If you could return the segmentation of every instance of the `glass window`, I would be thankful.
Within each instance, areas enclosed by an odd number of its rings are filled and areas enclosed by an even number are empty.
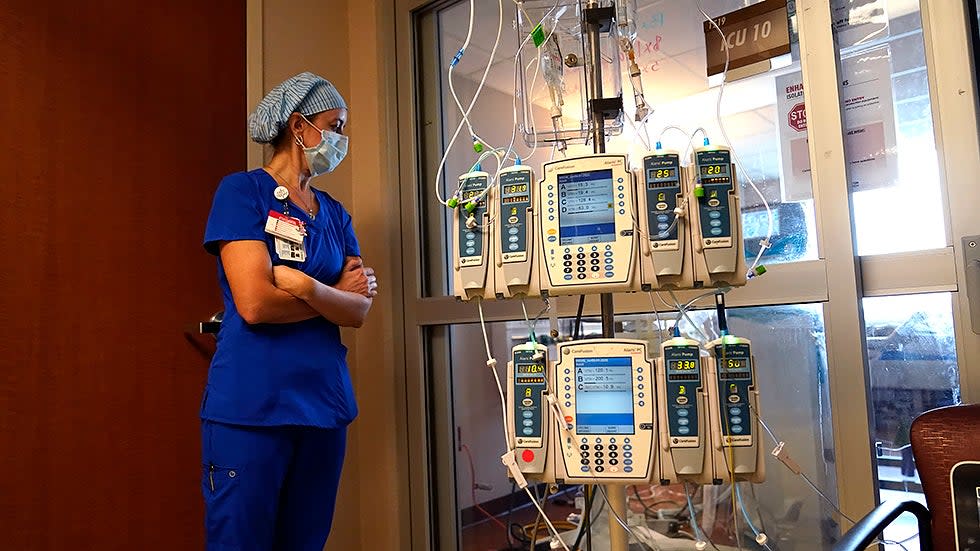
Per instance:
[[[918,499],[924,503],[921,484],[911,455],[909,429],[915,417],[928,410],[959,403],[959,381],[953,324],[951,295],[947,293],[867,298],[863,301],[865,317],[873,416],[872,435],[876,443],[877,468],[881,500],[898,499]],[[886,532],[886,539],[902,542],[918,532],[914,519],[903,517]],[[908,542],[917,545],[914,538]]]
[[[815,305],[731,309],[728,323],[733,334],[752,338],[761,388],[763,417],[815,483],[834,499],[836,488],[833,435],[831,425],[822,308]],[[473,551],[502,547],[507,541],[505,526],[514,525],[512,538],[529,537],[537,514],[522,491],[515,492],[499,461],[504,448],[500,399],[494,379],[485,366],[483,337],[479,324],[451,325],[453,386],[452,406],[457,435],[456,482],[462,550]],[[767,482],[755,486],[741,485],[747,508],[780,550],[814,549],[813,542],[823,542],[819,548],[829,548],[839,534],[833,514],[807,485],[766,453]],[[658,484],[628,487],[629,522],[640,539],[666,537],[685,538],[691,527],[685,524],[684,485],[662,487]],[[717,545],[736,545],[729,487],[724,485],[696,491],[695,500],[703,528]],[[504,384],[505,365],[512,346],[526,341],[530,330],[524,321],[488,323],[488,339]],[[617,317],[617,337],[647,340],[654,355],[659,353],[660,330],[653,314]],[[559,526],[568,528],[569,514],[582,512],[581,488],[561,486],[557,494],[548,498],[546,512]],[[691,312],[692,321],[709,336],[717,335],[713,311]],[[592,541],[607,541],[607,512],[600,506]],[[587,318],[582,322],[582,337],[597,337],[601,330],[599,320]],[[540,321],[534,330],[540,342],[550,342],[548,321]],[[573,333],[573,319],[559,321],[561,338]],[[680,519],[681,532],[669,530],[671,517]],[[659,327],[667,330],[674,320],[665,317]],[[687,323],[681,324],[683,332],[697,334]],[[540,542],[548,536],[543,527],[537,533]],[[765,447],[770,450],[774,443],[766,436]],[[740,533],[743,542],[755,538]],[[739,517],[738,526],[745,529],[745,522]]]
[[[740,161],[739,175],[746,256],[753,260],[769,228],[765,201],[773,210],[773,244],[762,259],[763,264],[810,260],[818,258],[814,206],[809,178],[792,178],[793,164],[809,167],[809,155],[805,141],[781,140],[787,84],[801,67],[789,54],[773,61],[770,70],[727,83],[720,106],[723,133],[716,114],[722,78],[706,76],[703,19],[694,2],[666,2],[662,0],[638,0],[636,56],[645,80],[645,94],[653,112],[643,124],[632,121],[635,109],[626,64],[622,63],[626,120],[621,134],[609,138],[607,151],[629,153],[635,168],[656,143],[681,152],[685,164],[690,163],[691,149],[702,145],[706,137],[712,144],[731,145]],[[483,85],[480,89],[496,35],[498,12],[495,2],[475,2],[474,31],[470,45],[454,69],[450,86],[449,65],[466,38],[470,3],[458,2],[437,12],[437,45],[428,61],[439,81],[440,102],[420,125],[425,133],[437,133],[439,157],[449,149],[440,179],[436,180],[439,158],[427,158],[422,185],[425,246],[443,249],[425,253],[427,280],[425,296],[439,296],[449,292],[452,270],[447,242],[452,239],[450,215],[435,199],[436,186],[442,197],[456,189],[457,177],[471,169],[478,159],[468,125],[464,123],[456,139],[452,141],[462,118],[460,107],[467,109],[478,88],[482,91],[467,119],[476,133],[490,146],[509,147],[513,135],[516,154],[540,175],[541,164],[562,155],[592,154],[592,144],[573,144],[563,153],[541,140],[534,149],[524,142],[520,116],[515,123],[515,73],[524,72],[536,110],[532,112],[543,118],[534,125],[550,129],[548,89],[543,78],[533,78],[538,64],[517,65],[513,54],[518,44],[514,11],[505,3],[503,33]],[[703,7],[713,17],[753,4],[759,0],[703,0]],[[480,167],[493,173],[497,164],[491,158]],[[580,102],[568,101],[567,109],[577,108]],[[582,68],[565,68],[571,73]]]
[[[940,176],[933,126],[923,34],[918,2],[892,2],[873,0],[841,12],[843,24],[838,34],[842,59],[841,90],[845,124],[845,149],[849,162],[854,223],[858,254],[865,255],[902,252],[945,247],[947,243]],[[895,212],[905,212],[909,216],[894,216]]]

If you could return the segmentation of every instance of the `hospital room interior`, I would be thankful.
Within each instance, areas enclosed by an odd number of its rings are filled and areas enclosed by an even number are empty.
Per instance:
[[[980,0],[227,0],[145,3],[4,0],[0,9],[0,152],[6,172],[0,224],[0,550],[415,551],[858,551],[980,551]]]

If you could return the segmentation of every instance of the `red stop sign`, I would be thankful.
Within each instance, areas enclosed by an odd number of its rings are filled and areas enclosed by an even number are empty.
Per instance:
[[[793,106],[788,113],[788,122],[789,126],[799,132],[803,132],[807,130],[807,124],[805,107],[805,103],[800,103]]]

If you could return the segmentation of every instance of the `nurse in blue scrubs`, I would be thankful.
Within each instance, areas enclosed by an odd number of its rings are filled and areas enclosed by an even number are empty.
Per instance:
[[[203,461],[202,488],[206,505],[207,550],[212,551],[321,551],[329,534],[345,450],[347,427],[358,414],[339,328],[362,326],[378,289],[373,269],[363,266],[350,215],[336,199],[310,186],[311,179],[333,171],[348,153],[344,129],[348,114],[346,103],[332,83],[310,73],[299,74],[277,86],[262,101],[248,120],[252,140],[273,146],[274,154],[262,169],[228,175],[216,191],[205,234],[204,249],[218,257],[218,279],[223,295],[225,313],[201,409]]]

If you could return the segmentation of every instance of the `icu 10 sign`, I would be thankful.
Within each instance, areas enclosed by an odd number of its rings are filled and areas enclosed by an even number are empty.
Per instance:
[[[729,70],[754,64],[784,54],[790,53],[790,38],[787,5],[785,0],[768,0],[746,7],[714,19],[714,23],[720,27],[728,44]],[[721,36],[713,24],[706,21],[704,25],[706,52],[707,76],[721,73],[725,70],[726,48]]]

